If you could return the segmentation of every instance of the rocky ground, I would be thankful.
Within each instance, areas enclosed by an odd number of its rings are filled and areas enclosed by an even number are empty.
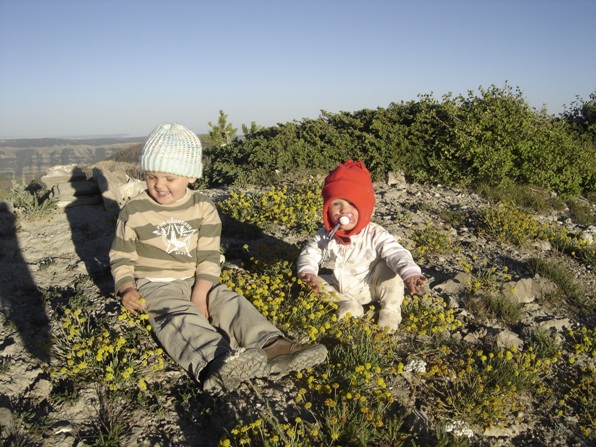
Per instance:
[[[113,294],[106,255],[112,239],[113,218],[107,216],[102,204],[58,209],[40,218],[31,218],[0,210],[0,296],[2,307],[0,331],[0,418],[1,438],[11,445],[25,445],[18,440],[29,439],[24,434],[14,437],[20,430],[35,427],[42,431],[40,446],[74,447],[88,445],[85,436],[102,402],[93,386],[83,392],[75,404],[56,404],[49,398],[53,384],[46,367],[51,361],[44,347],[49,343],[52,324],[52,300],[59,300],[75,290],[83,294],[96,312],[115,317],[119,311],[119,304]],[[459,262],[462,254],[497,267],[507,266],[516,284],[521,280],[530,281],[519,300],[524,303],[523,316],[517,328],[504,328],[496,324],[485,327],[465,323],[458,335],[466,343],[490,333],[497,335],[505,345],[523,343],[523,328],[541,324],[559,331],[579,323],[594,327],[594,316],[564,304],[554,306],[540,301],[546,286],[523,269],[524,261],[531,257],[554,258],[565,264],[592,295],[596,287],[596,271],[591,267],[558,254],[546,243],[521,248],[489,241],[480,236],[472,219],[475,211],[489,205],[476,195],[448,188],[397,183],[376,185],[378,203],[375,218],[408,244],[407,238],[413,227],[430,223],[441,226],[439,216],[449,212],[461,216],[457,226],[445,227],[459,251],[420,259],[424,272],[429,278],[429,292],[443,297],[454,307],[460,306],[463,269]],[[276,411],[290,415],[294,410],[286,395],[295,387],[291,378],[275,383],[263,383],[258,394],[244,388],[228,397],[215,397],[199,392],[184,372],[169,364],[165,372],[169,386],[158,406],[152,405],[129,416],[131,429],[123,437],[125,446],[213,446],[243,411],[256,411],[267,403]],[[472,441],[480,445],[554,446],[589,445],[574,431],[572,419],[567,425],[549,426],[542,424],[549,418],[534,413],[514,429],[480,434]],[[555,221],[575,232],[583,232],[586,238],[596,236],[596,226],[579,227],[572,222],[567,210],[539,218],[545,221]],[[285,232],[261,236],[267,240],[298,247],[304,242],[305,237]],[[243,243],[243,234],[235,232],[225,232],[222,243],[227,246]],[[226,189],[204,191],[216,201],[226,197]],[[416,410],[424,414],[424,402]]]

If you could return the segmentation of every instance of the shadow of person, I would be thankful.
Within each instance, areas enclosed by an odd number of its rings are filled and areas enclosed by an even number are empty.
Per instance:
[[[256,225],[238,220],[223,212],[218,210],[222,223],[221,244],[224,249],[226,260],[234,264],[241,262],[250,262],[252,258],[254,260],[264,261],[285,260],[291,263],[295,263],[302,248],[301,244],[283,239],[283,236],[275,236],[268,234]],[[247,249],[246,246],[250,246],[250,250]]]
[[[0,304],[3,320],[15,328],[27,352],[32,356],[44,362],[49,362],[51,345],[49,319],[46,313],[43,295],[35,282],[23,255],[18,238],[16,217],[12,212],[4,210],[10,208],[2,202],[0,209]],[[0,350],[15,342],[11,337],[6,337],[2,342]]]
[[[69,223],[72,240],[77,255],[84,264],[87,272],[102,296],[109,296],[113,291],[113,282],[109,262],[109,252],[115,232],[116,216],[109,212],[102,200],[99,204],[87,204],[78,198],[64,209]]]

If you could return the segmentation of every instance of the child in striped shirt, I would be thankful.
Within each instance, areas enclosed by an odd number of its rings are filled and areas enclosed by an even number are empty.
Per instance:
[[[204,390],[233,390],[244,381],[259,377],[277,378],[294,371],[311,367],[323,361],[327,354],[326,348],[319,344],[306,345],[289,340],[245,298],[219,283],[221,221],[212,200],[198,191],[191,191],[187,186],[202,176],[201,143],[197,135],[181,124],[165,123],[156,128],[148,138],[140,155],[140,166],[145,176],[147,189],[127,203],[119,214],[115,236],[110,253],[110,263],[117,293],[122,299],[123,306],[136,316],[139,311],[146,312],[156,337],[171,357],[202,384]]]

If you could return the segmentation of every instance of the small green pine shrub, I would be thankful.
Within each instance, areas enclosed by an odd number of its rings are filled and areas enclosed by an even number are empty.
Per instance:
[[[474,267],[466,261],[461,261],[465,272],[471,275],[470,279],[465,285],[465,308],[480,319],[494,319],[501,320],[507,323],[513,323],[519,321],[522,310],[522,306],[509,296],[504,289],[505,284],[509,282],[512,278],[508,271],[507,265],[500,270],[494,266],[488,266],[486,262],[482,262],[480,266]]]
[[[556,332],[542,328],[539,326],[532,329],[531,330],[529,341],[527,343],[528,349],[535,353],[539,359],[554,358],[561,351],[561,343],[557,337]]]
[[[476,296],[468,299],[466,303],[466,309],[471,313],[480,319],[489,320],[494,319],[503,321],[507,323],[514,323],[519,321],[522,313],[522,306],[509,297],[501,294],[487,294],[489,295]]]
[[[439,212],[439,217],[447,223],[453,227],[456,228],[464,226],[466,222],[470,217],[468,212],[462,209],[459,206],[455,208],[442,208]]]

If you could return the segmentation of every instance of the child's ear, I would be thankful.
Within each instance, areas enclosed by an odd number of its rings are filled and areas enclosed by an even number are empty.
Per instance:
[[[188,183],[191,184],[195,183],[197,180],[197,178],[186,178],[188,179]]]

